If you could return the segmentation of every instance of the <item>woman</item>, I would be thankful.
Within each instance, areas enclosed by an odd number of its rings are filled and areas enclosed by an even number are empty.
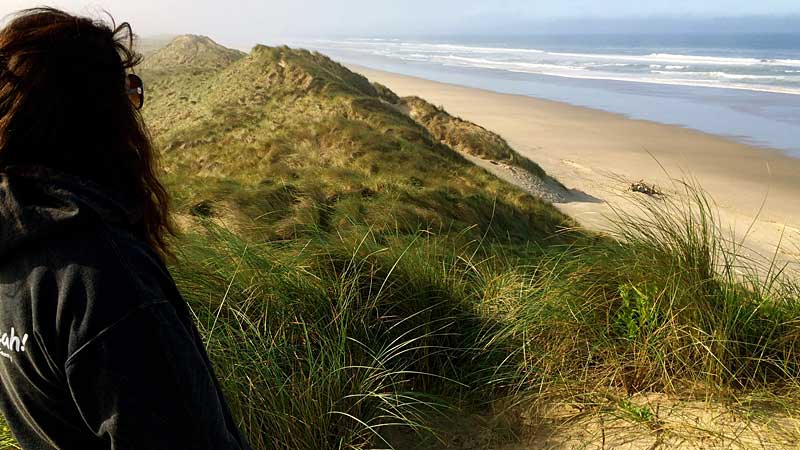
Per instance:
[[[189,312],[162,261],[168,253],[165,238],[171,231],[165,190],[156,177],[156,156],[137,110],[144,100],[138,77],[126,74],[139,60],[122,38],[133,36],[126,23],[116,29],[53,9],[37,9],[20,12],[0,33],[0,292],[0,407],[16,439],[24,449],[249,449],[237,429]]]

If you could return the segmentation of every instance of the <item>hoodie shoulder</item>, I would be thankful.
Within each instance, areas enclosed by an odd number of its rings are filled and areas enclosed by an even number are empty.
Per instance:
[[[33,324],[59,351],[59,358],[70,352],[82,341],[133,309],[165,299],[171,279],[163,266],[142,241],[134,238],[129,232],[141,219],[141,211],[137,204],[119,193],[108,190],[87,180],[41,167],[14,167],[0,172],[0,287],[2,296],[1,325],[6,321],[34,320]]]
[[[0,314],[0,327],[6,322],[20,323],[30,320],[30,325],[42,338],[56,360],[62,362],[89,340],[134,310],[166,300],[169,295],[164,288],[170,282],[157,260],[150,256],[146,246],[124,232],[99,224],[94,226],[42,239],[18,249],[11,259],[0,263],[0,284],[6,289]],[[28,317],[21,317],[13,311],[28,312]],[[24,309],[14,307],[24,304]]]

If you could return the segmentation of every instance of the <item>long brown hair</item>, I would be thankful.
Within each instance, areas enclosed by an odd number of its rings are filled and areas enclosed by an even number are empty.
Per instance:
[[[19,12],[0,32],[0,169],[11,166],[43,166],[88,180],[133,199],[142,210],[142,218],[135,232],[162,256],[169,253],[164,238],[173,232],[168,213],[168,195],[157,177],[157,156],[141,117],[125,94],[125,73],[140,62],[141,57],[132,50],[133,34],[129,24],[110,25],[50,8],[35,8]]]

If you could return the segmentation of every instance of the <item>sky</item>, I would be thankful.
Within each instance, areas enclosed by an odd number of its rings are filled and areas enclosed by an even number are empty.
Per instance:
[[[770,31],[783,32],[800,31],[800,0],[474,0],[155,0],[45,0],[41,2],[26,0],[0,0],[0,17],[24,8],[45,5],[58,7],[76,13],[97,17],[107,10],[119,21],[129,21],[137,34],[144,36],[191,33],[204,34],[230,46],[245,47],[259,42],[272,43],[284,37],[367,36],[396,36],[466,34],[488,35],[593,32],[713,32]]]

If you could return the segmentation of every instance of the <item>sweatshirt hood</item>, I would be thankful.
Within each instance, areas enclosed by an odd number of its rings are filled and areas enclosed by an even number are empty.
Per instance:
[[[96,184],[73,176],[42,167],[7,167],[0,175],[0,258],[27,243],[68,231],[77,227],[103,222],[113,226],[131,229],[141,220],[141,212],[131,200],[110,192]]]

